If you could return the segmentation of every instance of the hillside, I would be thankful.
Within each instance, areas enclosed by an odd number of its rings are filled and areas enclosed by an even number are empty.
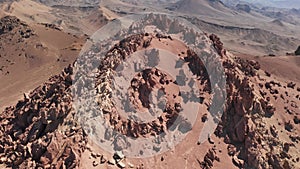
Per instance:
[[[87,1],[55,0],[20,0],[14,1],[0,0],[0,169],[54,168],[65,169],[117,169],[121,168],[152,169],[192,169],[196,168],[209,169],[298,169],[300,165],[300,57],[296,55],[300,49],[300,9],[286,9],[274,7],[266,7],[253,1],[227,0],[94,0]]]
[[[225,7],[221,1],[217,0],[182,0],[178,2],[177,2],[174,7],[174,10],[181,12],[186,13],[186,12],[191,13],[195,15],[205,15],[209,16],[222,15],[220,14],[227,15],[233,15],[232,11],[226,7]]]
[[[33,89],[38,85],[42,83],[49,78],[50,75],[56,74],[61,71],[64,67],[70,63],[72,63],[79,53],[86,37],[79,37],[68,34],[56,29],[42,25],[34,25],[30,26],[15,17],[7,16],[0,20],[0,27],[4,28],[0,33],[0,42],[1,46],[0,51],[0,78],[1,82],[0,99],[0,107],[2,111],[7,106],[8,106],[21,97],[28,91]]]
[[[53,76],[47,81],[27,94],[13,106],[6,108],[0,116],[0,139],[1,143],[0,152],[2,166],[28,168],[43,166],[47,168],[55,167],[76,168],[123,168],[127,167],[146,168],[287,168],[295,168],[299,163],[299,115],[298,110],[300,86],[291,81],[294,78],[283,71],[276,72],[268,63],[268,58],[258,59],[250,55],[240,55],[242,59],[224,49],[221,40],[215,35],[207,35],[202,32],[195,32],[175,21],[170,21],[166,18],[154,15],[149,15],[143,20],[152,23],[162,22],[174,30],[172,34],[160,34],[152,32],[132,35],[117,42],[103,56],[99,48],[113,43],[115,37],[109,38],[99,44],[95,44],[81,55],[77,61],[65,67],[63,71]],[[130,100],[136,108],[147,108],[147,93],[155,88],[163,90],[166,96],[167,108],[151,121],[142,123],[127,119],[122,114],[120,109],[115,109],[111,95],[113,91],[122,92],[126,83],[125,91],[132,94]],[[202,101],[198,102],[188,93],[178,93],[178,90],[185,80],[181,81],[179,77],[172,77],[178,67],[182,70],[178,72],[191,72],[193,76]],[[131,57],[143,57],[149,54],[149,60],[160,61],[149,63],[158,65],[150,69],[142,69],[131,77],[130,67],[134,68],[135,63],[145,62]],[[195,42],[199,43],[201,55],[188,48],[173,28],[182,29],[183,37],[196,37]],[[163,133],[167,130],[175,138],[184,138],[170,150]],[[142,142],[131,147],[134,140],[144,138],[151,140],[154,136],[160,138],[163,142],[151,142],[154,146],[148,146]],[[185,102],[195,104],[199,107],[197,117],[185,111]],[[209,110],[217,104],[222,102],[222,98],[226,98],[224,106],[218,107],[224,109],[224,113],[218,119],[218,113]],[[210,80],[209,73],[222,73],[218,62],[224,66],[226,85],[218,75]],[[163,63],[171,64],[175,60],[181,60],[182,64],[176,64],[175,70],[166,72],[168,68],[158,66]],[[164,149],[164,143],[169,150],[146,158],[134,158],[150,152],[154,153]],[[286,64],[281,58],[270,59],[280,67]],[[213,129],[215,119],[219,120],[211,134],[206,131]],[[92,70],[97,75],[85,74],[85,70]],[[299,66],[293,64],[293,71],[299,72]],[[110,126],[105,131],[101,127],[102,123]],[[132,59],[133,63],[120,66],[128,60]],[[210,86],[210,81],[216,82],[214,86]],[[127,136],[128,140],[122,140],[123,136]],[[118,34],[122,37],[127,31]],[[137,22],[135,29],[140,29]],[[174,119],[181,119],[178,124]],[[121,82],[113,85],[113,81]],[[116,133],[110,133],[112,128]],[[187,86],[193,86],[190,82]],[[114,99],[125,99],[116,97]]]
[[[1,12],[6,15],[10,15],[18,17],[21,20],[25,22],[30,24],[39,23],[43,23],[54,24],[62,28],[66,32],[78,35],[86,34],[91,35],[97,30],[107,23],[108,21],[104,13],[100,7],[96,5],[94,6],[80,6],[61,5],[61,3],[53,4],[52,5],[45,2],[45,4],[37,2],[30,0],[22,0],[18,1],[8,2],[0,4]]]

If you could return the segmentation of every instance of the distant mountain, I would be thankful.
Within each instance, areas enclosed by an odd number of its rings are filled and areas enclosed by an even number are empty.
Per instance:
[[[98,6],[98,5],[100,1],[98,0],[35,0],[41,3],[45,4],[49,6],[78,6],[82,7],[93,6]]]
[[[170,9],[175,11],[197,15],[201,15],[210,16],[212,17],[218,15],[225,15],[230,14],[232,13],[231,9],[227,8],[223,3],[222,1],[218,0],[180,0],[169,8]]]
[[[275,7],[279,7],[290,8],[296,8],[300,9],[300,1],[298,0],[283,0],[279,1],[274,1],[273,3]]]
[[[229,6],[235,6],[240,3],[248,3],[262,7],[266,6],[270,7],[285,8],[300,8],[300,1],[298,0],[262,0],[264,1],[258,0],[222,0],[223,3]]]

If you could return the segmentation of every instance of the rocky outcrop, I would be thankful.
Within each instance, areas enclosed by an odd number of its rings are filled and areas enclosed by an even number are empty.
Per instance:
[[[202,161],[201,164],[201,168],[206,169],[212,168],[213,167],[213,163],[214,161],[218,161],[218,159],[219,159],[216,155],[215,149],[209,149],[209,150],[204,157],[203,163]]]
[[[139,50],[149,47],[152,39],[173,39],[169,36],[165,36],[160,34],[153,35],[148,33],[143,34],[133,35],[123,40],[107,53],[106,57],[103,60],[99,67],[99,71],[97,77],[97,96],[100,109],[107,115],[107,120],[115,130],[124,135],[136,138],[140,137],[157,136],[169,128],[175,121],[178,117],[179,113],[181,110],[180,103],[177,99],[181,98],[179,90],[172,93],[164,93],[167,95],[172,95],[173,99],[168,99],[163,114],[152,121],[148,123],[140,123],[127,119],[123,119],[112,105],[114,103],[107,96],[111,94],[112,88],[106,84],[107,80],[111,81],[112,76],[108,73],[107,69],[114,70],[121,63],[133,53]],[[142,108],[150,108],[149,103],[149,95],[154,88],[160,89],[165,92],[170,85],[177,85],[175,81],[165,73],[158,69],[154,68],[144,70],[132,78],[131,85],[128,90],[130,97],[128,98],[137,111]],[[197,76],[202,77],[202,81],[208,84],[208,75],[204,67],[202,62],[196,54],[192,50],[188,50],[185,53],[185,60],[188,64],[192,72]],[[209,90],[210,86],[206,88]]]
[[[79,166],[81,153],[86,149],[87,135],[74,119],[75,113],[72,104],[71,86],[74,79],[73,66],[69,65],[60,75],[51,77],[48,82],[37,88],[28,95],[24,93],[24,98],[13,107],[7,108],[0,116],[0,162],[12,168],[75,168]],[[262,118],[268,118],[277,113],[275,107],[270,103],[270,98],[266,97],[266,91],[279,96],[276,86],[282,85],[273,81],[263,81],[257,86],[253,83],[253,79],[259,77],[257,72],[261,69],[258,62],[231,57],[229,53],[223,48],[223,44],[216,35],[210,35],[211,44],[220,56],[225,69],[227,97],[223,115],[215,133],[219,137],[224,137],[224,142],[228,145],[227,150],[233,164],[240,168],[292,168],[292,164],[286,160],[289,156],[289,150],[292,144],[286,143],[281,145],[278,137],[279,129],[274,125],[267,127]],[[154,39],[173,40],[172,37],[158,34],[138,34],[126,38],[115,45],[100,62],[95,80],[95,91],[98,105],[104,115],[106,121],[115,131],[133,138],[155,136],[165,130],[173,123],[181,109],[181,104],[175,100],[181,95],[176,89],[177,95],[173,95],[173,99],[169,99],[167,106],[163,114],[153,121],[146,123],[137,123],[131,120],[123,119],[113,107],[113,103],[109,96],[112,89],[108,84],[112,79],[113,74],[109,70],[114,70],[131,54],[141,49],[149,47]],[[166,89],[170,84],[176,84],[173,79],[159,69],[154,68],[145,70],[133,78],[129,86],[130,100],[134,106],[148,108],[149,104],[148,95],[154,88]],[[192,50],[188,49],[182,54],[191,71],[205,83],[206,91],[210,92],[208,76],[200,59]],[[216,155],[216,149],[210,148],[199,164],[204,168],[213,168],[214,162],[220,160]],[[122,169],[126,164],[116,161],[125,158],[119,156],[109,160],[103,156],[92,154],[93,158],[100,158],[93,162],[93,166],[108,162],[108,164],[117,165]],[[294,115],[294,120],[283,123],[287,132],[292,132],[299,121],[299,117]],[[292,133],[288,136],[295,143],[300,140],[299,136]],[[294,89],[296,84],[290,83],[287,88]],[[206,121],[208,117],[204,114],[202,121]],[[209,137],[209,144],[216,143]],[[185,128],[191,128],[190,124],[185,124]],[[11,29],[5,27],[4,32]],[[75,92],[83,92],[79,89]],[[266,90],[257,90],[261,88]]]
[[[41,25],[43,25],[48,28],[54,29],[60,31],[62,31],[63,27],[62,29],[61,27],[54,24],[45,23],[41,23]]]
[[[227,55],[223,55],[225,71],[226,71],[228,88],[227,89],[227,97],[226,109],[223,114],[222,121],[219,125],[215,133],[220,137],[224,137],[226,142],[230,144],[228,151],[229,155],[233,156],[233,163],[240,168],[284,168],[284,166],[292,166],[289,162],[284,160],[285,156],[277,156],[276,153],[283,151],[283,147],[279,146],[275,147],[277,151],[271,151],[273,148],[262,146],[262,143],[266,143],[270,145],[278,144],[279,141],[277,136],[278,132],[275,127],[271,128],[270,129],[273,138],[268,135],[263,123],[263,118],[272,116],[276,111],[275,107],[271,104],[270,99],[265,97],[265,94],[256,92],[255,86],[252,82],[253,77],[258,77],[257,71],[261,68],[257,62],[239,59],[233,59]],[[270,93],[275,95],[279,92],[274,87],[282,84],[272,81],[265,83],[265,87],[270,91]],[[284,125],[287,130],[291,131],[293,127],[290,122],[289,122]],[[213,41],[213,43],[220,43],[217,41]],[[264,152],[271,152],[267,154]],[[215,49],[219,50],[221,49],[217,48]],[[237,151],[238,148],[241,151]]]
[[[34,34],[33,30],[28,27],[24,22],[22,22],[17,18],[13,16],[6,16],[0,19],[0,35],[11,32],[12,31],[15,29],[18,29],[17,33],[18,32],[21,38],[28,38]]]
[[[245,4],[237,4],[236,7],[237,10],[243,11],[249,13],[251,12],[251,7],[249,5]]]
[[[0,123],[3,124],[0,129],[0,141],[1,145],[0,152],[0,156],[6,159],[1,161],[8,166],[15,168],[34,168],[38,167],[51,168],[74,168],[79,165],[79,158],[85,147],[86,141],[86,136],[81,128],[74,120],[74,112],[71,105],[72,99],[70,89],[73,70],[72,66],[70,65],[59,75],[51,77],[48,82],[32,91],[29,95],[24,94],[24,99],[19,101],[16,106],[7,108],[0,116]]]
[[[6,16],[6,17],[1,18],[0,25],[0,34],[1,34],[11,31],[16,27],[20,25],[20,20],[15,17],[10,16]]]
[[[226,55],[226,51],[227,50],[223,49],[223,44],[220,40],[220,39],[217,35],[213,34],[212,33],[209,37],[211,41],[212,41],[215,48],[219,54],[219,55],[224,56]]]
[[[300,45],[295,52],[295,55],[300,55]]]

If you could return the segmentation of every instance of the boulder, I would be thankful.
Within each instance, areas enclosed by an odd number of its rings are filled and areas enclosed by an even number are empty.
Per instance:
[[[299,45],[296,51],[295,50],[295,55],[300,55],[300,47]]]
[[[251,12],[251,7],[249,5],[245,4],[237,4],[236,7],[237,10],[243,11],[249,13]]]
[[[244,166],[244,160],[240,159],[236,156],[233,156],[232,160],[235,165],[240,168],[243,168]]]

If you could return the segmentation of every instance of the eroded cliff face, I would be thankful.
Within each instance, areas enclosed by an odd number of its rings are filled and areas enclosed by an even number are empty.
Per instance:
[[[0,116],[0,162],[10,167],[17,168],[34,168],[38,167],[51,168],[74,168],[79,167],[82,153],[86,150],[87,136],[76,120],[75,111],[72,107],[72,95],[71,88],[74,77],[74,65],[68,65],[60,75],[53,76],[44,84],[37,88],[28,95],[24,94],[24,99],[20,100],[15,106],[7,108]],[[268,95],[281,97],[278,89],[280,83],[270,80],[270,75],[261,78],[259,62],[244,60],[235,57],[224,49],[220,39],[215,35],[210,35],[211,43],[219,54],[221,56],[227,79],[226,89],[227,97],[223,115],[215,133],[216,137],[224,138],[228,151],[228,155],[232,157],[232,162],[240,168],[295,168],[298,162],[289,153],[290,147],[299,148],[299,136],[291,133],[290,137],[291,141],[282,141],[275,126],[268,128],[266,118],[272,117],[277,111]],[[136,137],[143,137],[156,134],[168,128],[168,123],[172,122],[172,118],[178,114],[181,106],[175,100],[169,99],[169,106],[164,115],[151,123],[139,125],[127,120],[122,120],[114,110],[108,96],[104,91],[110,91],[109,86],[103,84],[109,82],[111,74],[107,74],[105,70],[109,68],[113,68],[131,53],[150,46],[154,39],[164,39],[171,42],[173,37],[158,35],[148,35],[135,35],[125,39],[112,49],[101,63],[99,69],[99,75],[96,80],[96,90],[100,107],[107,115],[107,120],[114,129],[125,135]],[[141,74],[131,84],[132,93],[138,92],[131,101],[143,100],[143,96],[138,94],[149,90],[154,86],[161,88],[168,88],[168,84],[173,82],[166,74],[154,69],[147,73]],[[195,53],[186,48],[186,60],[191,62],[190,67],[199,77],[203,76],[203,91],[210,91],[207,75],[201,62],[195,62]],[[212,168],[219,159],[214,148],[210,148],[200,164],[202,168]],[[285,128],[294,131],[294,123],[299,125],[299,115],[294,114],[296,120],[285,123]],[[287,85],[291,87],[296,85]]]

